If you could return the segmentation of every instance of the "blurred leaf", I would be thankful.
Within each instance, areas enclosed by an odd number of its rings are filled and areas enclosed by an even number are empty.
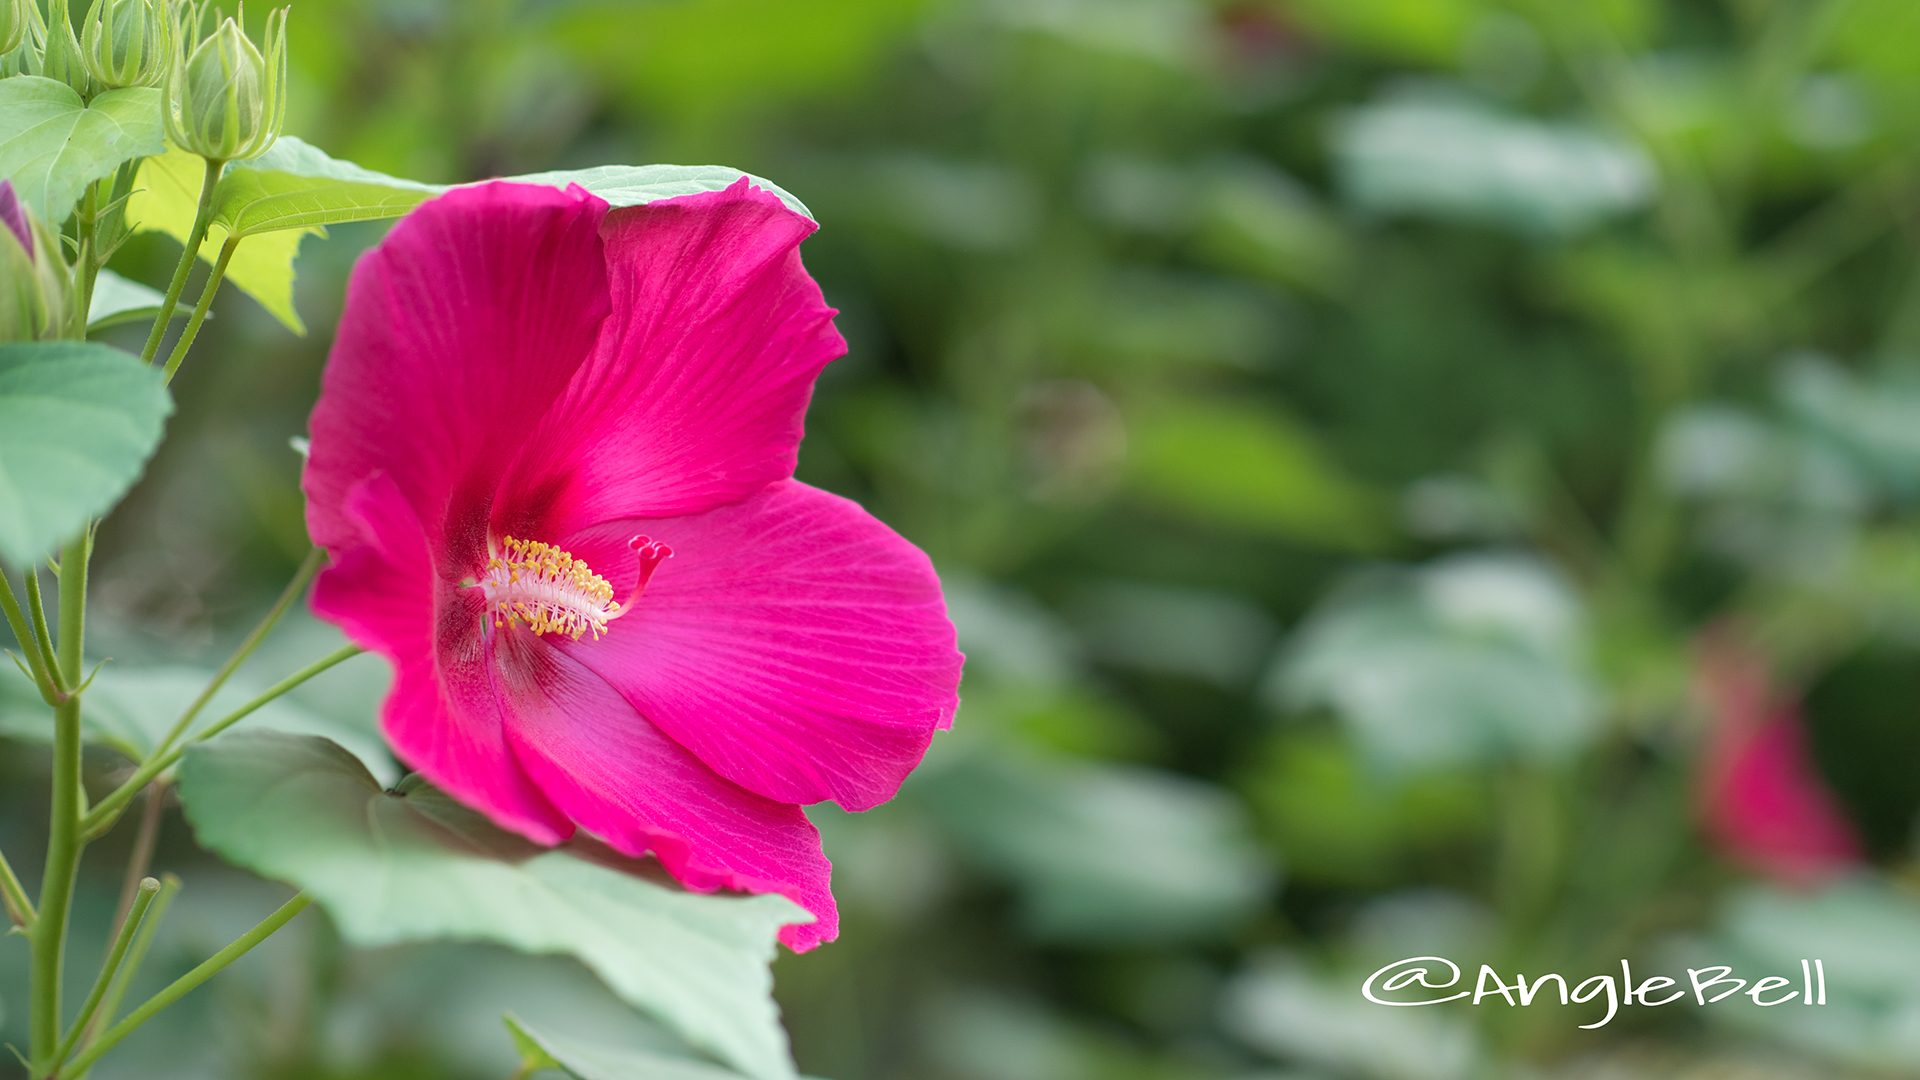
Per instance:
[[[1584,612],[1568,585],[1549,566],[1522,556],[1474,555],[1445,559],[1414,573],[1394,572],[1363,580],[1323,602],[1300,631],[1276,671],[1275,694],[1286,707],[1327,706],[1350,727],[1367,757],[1389,767],[1408,768],[1522,757],[1556,757],[1577,749],[1594,731],[1600,700],[1584,668]]]
[[[1906,501],[1920,494],[1920,377],[1899,368],[1878,376],[1858,377],[1826,361],[1807,356],[1789,365],[1781,376],[1780,397],[1789,414],[1851,458],[1887,494]]]
[[[102,269],[96,279],[90,303],[88,330],[92,332],[132,322],[149,321],[157,315],[164,298],[160,291],[123,277],[110,270]],[[191,310],[182,304],[173,313],[172,318],[185,318]]]
[[[1139,497],[1158,506],[1213,525],[1337,548],[1370,551],[1384,548],[1392,538],[1390,509],[1383,499],[1343,475],[1313,436],[1279,411],[1223,402],[1178,402],[1129,413],[1129,461],[1131,486]]]
[[[1197,244],[1207,257],[1227,268],[1327,293],[1344,284],[1352,271],[1350,241],[1333,216],[1299,182],[1259,161],[1231,159],[1212,163],[1200,179]]]
[[[146,158],[127,207],[127,219],[134,229],[162,231],[184,245],[190,234],[203,181],[204,163],[199,157],[170,148],[163,155]],[[301,242],[307,235],[325,235],[324,230],[316,226],[295,228],[248,237],[239,244],[227,270],[226,281],[246,292],[293,333],[304,334],[305,328],[293,304],[294,261]],[[227,234],[222,226],[211,227],[199,258],[210,263],[216,260]]]
[[[160,92],[154,88],[108,89],[88,102],[64,83],[38,76],[24,75],[0,80],[0,178],[11,180],[20,198],[54,228],[71,214],[88,184],[107,175],[128,160],[163,152]]]
[[[1239,783],[1277,849],[1286,853],[1291,874],[1298,880],[1351,885],[1375,885],[1401,877],[1411,861],[1428,852],[1441,859],[1484,829],[1489,816],[1483,778],[1449,772],[1397,777],[1368,769],[1350,748],[1332,734],[1290,732],[1269,740],[1265,751],[1245,770]]]
[[[193,748],[180,766],[180,795],[199,841],[212,851],[259,874],[296,884],[314,895],[350,942],[368,947],[434,939],[481,940],[529,952],[570,954],[589,966],[624,999],[757,1080],[791,1080],[794,1073],[770,993],[769,963],[778,927],[806,917],[782,897],[732,897],[684,893],[640,875],[640,864],[577,842],[565,850],[547,850],[496,828],[480,816],[423,785],[403,794],[386,792],[349,753],[324,740],[254,731]]]
[[[1076,590],[1068,609],[1091,653],[1100,659],[1140,670],[1193,677],[1233,690],[1251,685],[1271,651],[1278,629],[1264,611],[1246,600],[1231,594],[1126,581],[1091,584]]]
[[[135,762],[145,761],[181,714],[209,682],[212,671],[183,666],[140,667],[111,663],[103,667],[86,693],[86,707],[82,712],[82,737],[89,743],[105,746]],[[228,738],[243,730],[264,730],[326,737],[341,745],[384,783],[396,781],[400,773],[378,732],[373,728],[371,716],[359,727],[320,714],[280,697],[266,704],[214,740]],[[40,742],[52,742],[52,728],[47,709],[35,694],[21,693],[15,696],[0,688],[0,734]],[[249,703],[260,690],[243,679],[235,679],[224,685],[201,712],[194,728],[201,728]]]
[[[1801,960],[1822,959],[1826,972],[1827,1003],[1818,1007],[1762,1007],[1739,995],[1702,1010],[1705,1021],[1757,1038],[1785,1044],[1861,1070],[1886,1070],[1888,1075],[1908,1075],[1920,1068],[1920,985],[1913,977],[1913,958],[1920,955],[1920,901],[1882,881],[1862,878],[1844,881],[1812,894],[1754,886],[1733,896],[1707,934],[1691,940],[1678,950],[1680,961],[1690,966],[1731,965],[1737,978],[1779,976],[1791,980],[1790,990],[1802,984]]]
[[[1288,959],[1276,957],[1261,962],[1242,975],[1230,991],[1223,1010],[1227,1027],[1243,1041],[1284,1061],[1309,1063],[1358,1080],[1464,1080],[1487,1075],[1474,1031],[1455,1014],[1433,1009],[1384,1008],[1364,999],[1358,991],[1363,975],[1337,983],[1313,976]]]
[[[730,0],[634,6],[618,0],[576,3],[577,13],[556,18],[557,35],[576,55],[595,59],[611,79],[630,88],[635,98],[690,126],[714,121],[715,115],[857,85],[863,73],[893,45],[917,29],[927,0],[841,0],[827,18],[815,9],[781,0]],[[618,13],[622,33],[607,33],[613,13]]]
[[[1561,236],[1578,233],[1649,203],[1655,189],[1654,169],[1637,148],[1602,133],[1566,123],[1548,123],[1508,115],[1468,98],[1446,93],[1400,92],[1351,112],[1337,126],[1332,144],[1342,190],[1347,200],[1363,211],[1386,215],[1401,214],[1500,227],[1528,235]]]
[[[1035,932],[1049,939],[1092,943],[1180,940],[1221,936],[1259,910],[1274,882],[1275,870],[1252,836],[1243,809],[1223,792],[1202,783],[1150,770],[997,755],[984,750],[922,777],[912,789],[966,853],[1012,880]]]
[[[141,364],[137,357],[104,345],[64,341],[0,345],[0,553],[17,566],[31,565],[80,533],[89,520],[105,513],[132,487],[158,443],[172,404],[158,370]]]

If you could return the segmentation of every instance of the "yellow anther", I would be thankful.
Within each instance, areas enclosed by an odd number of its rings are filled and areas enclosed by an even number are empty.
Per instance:
[[[490,556],[481,585],[488,599],[493,626],[524,625],[537,634],[562,633],[577,641],[590,630],[597,640],[605,631],[609,620],[619,615],[622,606],[613,601],[613,586],[570,553],[549,544],[506,537],[498,551]]]

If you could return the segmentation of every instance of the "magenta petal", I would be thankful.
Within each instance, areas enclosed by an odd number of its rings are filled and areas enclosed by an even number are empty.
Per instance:
[[[726,779],[767,798],[805,804],[831,799],[854,811],[886,801],[923,756],[934,732],[953,720],[962,662],[934,570],[927,556],[848,500],[787,480],[737,504],[686,518],[608,523],[568,540],[566,547],[597,565],[608,564],[628,536],[646,534],[675,552],[657,570],[635,607],[612,624],[605,638],[561,647],[619,690],[634,707]]]
[[[303,478],[311,536],[332,550],[352,531],[341,512],[347,490],[357,481],[378,471],[390,475],[418,516],[437,555],[451,514],[457,512],[461,562],[473,562],[492,491],[528,432],[591,352],[608,309],[604,259],[598,233],[607,204],[579,189],[497,183],[453,191],[421,205],[357,265],[311,423],[312,453]]]
[[[397,679],[382,708],[382,727],[398,755],[426,778],[502,825],[541,843],[556,844],[571,834],[572,824],[539,793],[504,744],[489,668],[478,653],[479,597],[440,598],[444,611],[436,616],[436,591],[454,588],[434,579],[426,538],[413,511],[395,483],[383,475],[357,484],[345,500],[341,519],[356,531],[337,548],[334,563],[319,576],[314,597],[315,612],[341,626],[353,641],[392,660]]]
[[[811,222],[744,180],[723,191],[676,198],[611,213],[603,230],[613,310],[591,360],[579,371],[530,444],[501,503],[522,508],[523,519],[495,521],[501,532],[561,536],[609,518],[687,514],[735,501],[792,474],[812,386],[822,367],[847,351],[819,289],[802,265],[797,247],[815,228]]]
[[[795,950],[805,950],[837,936],[837,911],[830,889],[830,868],[816,831],[799,808],[760,798],[721,779],[639,714],[599,678],[542,641],[525,635],[506,635],[495,645],[508,739],[520,762],[550,798],[579,824],[624,853],[636,856],[652,852],[675,878],[694,890],[730,889],[786,895],[814,914],[816,922],[784,927],[780,939]]]

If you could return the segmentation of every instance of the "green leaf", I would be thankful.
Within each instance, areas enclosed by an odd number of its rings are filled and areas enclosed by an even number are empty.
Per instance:
[[[980,751],[918,778],[913,794],[969,858],[1009,879],[1019,892],[1025,916],[1034,933],[1051,940],[1083,943],[1156,942],[1219,938],[1263,910],[1275,878],[1274,867],[1257,842],[1243,808],[1226,793],[1203,783],[1154,770]]]
[[[1367,212],[1492,226],[1529,236],[1560,237],[1574,235],[1650,203],[1657,181],[1653,165],[1638,148],[1601,131],[1566,123],[1546,123],[1504,113],[1461,93],[1402,92],[1353,111],[1337,124],[1333,149],[1343,192],[1350,203]]]
[[[397,217],[446,188],[389,176],[332,157],[298,138],[283,136],[260,158],[234,165],[224,177],[217,191],[214,220],[237,236],[252,237],[263,233]]]
[[[163,294],[157,290],[104,269],[98,273],[91,299],[89,317],[89,331],[96,331],[132,322],[149,321],[156,316],[163,300]],[[174,311],[173,318],[185,318],[190,310],[182,305]]]
[[[799,199],[767,180],[724,166],[687,166],[657,164],[637,166],[603,166],[578,170],[545,172],[505,178],[513,182],[545,184],[562,187],[575,183],[618,209],[679,196],[722,190],[745,177],[752,186],[768,190],[795,212],[812,219],[812,213]]]
[[[142,165],[127,211],[128,220],[135,229],[162,231],[184,245],[191,231],[204,171],[203,159],[174,148],[148,158]],[[268,312],[297,335],[306,332],[293,301],[294,260],[301,242],[307,235],[325,235],[319,226],[304,226],[247,237],[237,248],[225,279],[260,303]],[[212,225],[199,256],[206,262],[214,261],[228,234],[224,226]]]
[[[85,742],[110,748],[137,763],[149,756],[169,729],[211,679],[212,672],[188,666],[162,665],[144,667],[107,663],[87,690],[81,725]],[[374,773],[389,783],[399,775],[384,742],[371,723],[358,727],[304,708],[284,696],[267,703],[217,739],[247,730],[270,730],[296,734],[323,735],[340,743]],[[0,687],[0,735],[41,742],[51,742],[52,731],[47,708],[27,683],[20,682],[17,687]],[[224,686],[201,712],[195,726],[201,728],[249,703],[263,688],[237,678]]]
[[[624,999],[701,1049],[758,1080],[791,1080],[794,1072],[771,993],[770,961],[778,928],[806,917],[785,898],[702,895],[679,891],[646,874],[643,865],[578,840],[559,850],[545,849],[508,833],[424,785],[390,794],[346,751],[323,739],[247,731],[191,749],[180,768],[179,785],[187,816],[203,846],[240,866],[308,890],[331,914],[345,938],[364,947],[440,939],[485,941],[532,953],[559,953],[580,959]]]
[[[89,520],[108,511],[130,488],[158,444],[172,405],[159,372],[120,350],[97,344],[63,341],[0,346],[0,554],[20,566],[36,562],[79,533]]]
[[[710,1064],[662,1054],[649,1049],[618,1046],[548,1031],[536,1031],[518,1018],[508,1014],[504,1020],[521,1055],[521,1065],[528,1070],[557,1069],[578,1080],[739,1080],[739,1073]]]
[[[1920,950],[1920,913],[1911,894],[1884,880],[1861,875],[1814,889],[1752,885],[1727,898],[1707,931],[1674,944],[1668,970],[1731,964],[1737,976],[1752,980],[1768,976],[1786,977],[1791,983],[1765,995],[1772,1000],[1804,987],[1801,960],[1823,960],[1826,999],[1819,1007],[1808,1007],[1800,1000],[1769,1008],[1739,994],[1702,1011],[1703,1021],[1746,1039],[1764,1039],[1834,1062],[1841,1075],[1915,1075],[1920,1068],[1920,984],[1913,979],[1911,958]]]
[[[1308,619],[1277,669],[1272,694],[1284,708],[1327,706],[1348,726],[1369,758],[1382,766],[1401,769],[1521,757],[1554,758],[1579,748],[1595,730],[1600,697],[1585,665],[1585,613],[1569,585],[1547,565],[1519,556],[1462,554],[1414,572],[1382,572],[1335,593]]]
[[[44,220],[54,223],[66,220],[88,184],[107,175],[129,159],[161,153],[165,149],[162,131],[160,90],[149,88],[115,89],[96,96],[90,104],[62,82],[36,76],[17,76],[0,81],[0,178],[9,178],[21,198]]]
[[[1130,433],[1130,486],[1138,497],[1157,506],[1209,524],[1337,548],[1369,551],[1384,548],[1392,534],[1392,521],[1384,498],[1345,475],[1310,433],[1269,407],[1224,402],[1172,404],[1140,412]]]

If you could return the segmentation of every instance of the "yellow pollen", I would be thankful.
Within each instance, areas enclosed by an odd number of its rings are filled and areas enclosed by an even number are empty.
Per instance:
[[[488,600],[493,626],[524,625],[537,634],[562,633],[577,641],[590,630],[596,640],[606,631],[608,621],[621,613],[621,605],[613,601],[613,589],[610,583],[568,552],[546,543],[506,537],[500,551],[489,558],[481,585]]]

